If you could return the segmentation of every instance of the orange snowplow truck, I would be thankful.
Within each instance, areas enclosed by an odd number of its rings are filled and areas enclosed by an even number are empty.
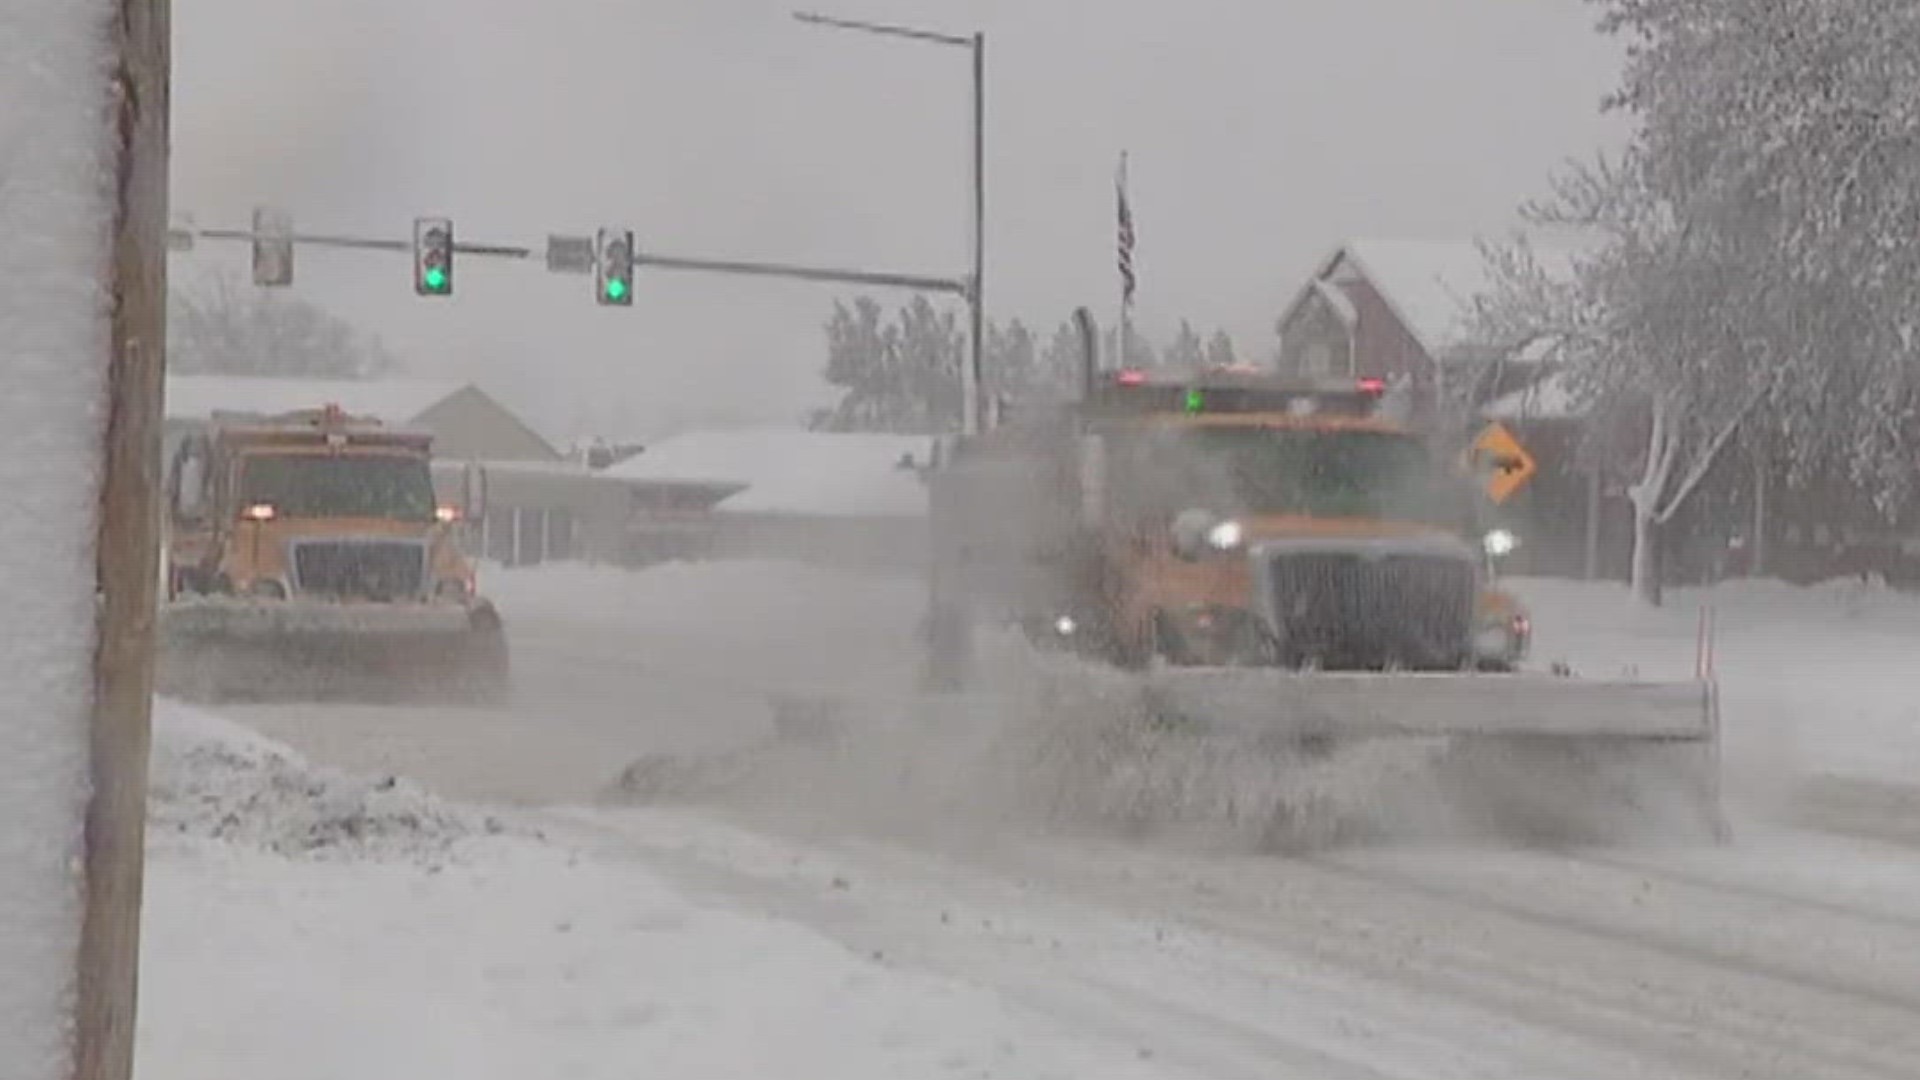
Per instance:
[[[1337,670],[1509,670],[1527,655],[1532,628],[1527,612],[1491,576],[1502,539],[1477,529],[1478,503],[1469,477],[1383,408],[1386,387],[1372,380],[1318,385],[1254,373],[1214,370],[1183,377],[1122,371],[1095,382],[1087,400],[1062,412],[1008,423],[959,450],[954,467],[934,474],[936,619],[944,596],[998,621],[1018,622],[1034,639],[1138,669],[1152,662],[1188,667],[1249,666]]]
[[[492,604],[478,595],[475,568],[461,548],[459,522],[479,508],[484,479],[470,466],[459,506],[439,503],[431,474],[432,435],[395,429],[331,406],[279,415],[215,414],[211,426],[182,440],[167,469],[166,595],[161,624],[161,689],[190,697],[385,696],[392,690],[424,691],[429,697],[490,700],[506,691],[507,653],[501,621]]]
[[[1407,739],[1478,815],[1484,795],[1507,821],[1612,821],[1628,807],[1673,799],[1674,822],[1693,821],[1720,838],[1718,699],[1708,666],[1681,682],[1593,679],[1524,669],[1532,622],[1495,573],[1513,537],[1481,526],[1485,466],[1404,418],[1410,403],[1374,380],[1318,385],[1241,371],[1099,374],[1088,360],[1081,401],[1032,415],[1014,415],[986,433],[942,441],[928,474],[932,559],[926,630],[933,687],[1004,710],[1008,690],[1034,686],[1061,716],[1093,703],[1116,725],[1107,767],[1151,773],[1152,745],[1127,741],[1129,731],[1196,739],[1224,758],[1337,754],[1354,742]],[[1602,814],[1583,817],[1591,796]]]

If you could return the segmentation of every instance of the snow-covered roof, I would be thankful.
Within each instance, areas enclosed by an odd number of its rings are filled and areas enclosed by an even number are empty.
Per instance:
[[[349,379],[302,379],[250,376],[169,375],[166,380],[166,417],[171,420],[206,420],[217,410],[273,414],[336,404],[350,414],[371,416],[387,424],[403,424],[414,420],[428,410],[467,387],[463,383],[400,379],[355,380]]]
[[[1483,255],[1476,241],[1442,241],[1355,237],[1320,262],[1315,275],[1288,312],[1310,293],[1340,292],[1323,286],[1341,267],[1350,267],[1369,282],[1431,358],[1440,359],[1467,331],[1467,317],[1474,299],[1487,291],[1492,284]],[[1531,249],[1540,266],[1550,274],[1569,272],[1579,245],[1563,239],[1534,237]]]
[[[608,468],[603,474],[621,480],[742,485],[744,489],[718,503],[715,511],[841,517],[920,517],[926,512],[926,492],[914,471],[897,467],[902,457],[910,455],[917,465],[926,465],[932,453],[933,437],[821,432],[781,428],[753,428],[689,433],[657,442],[644,453]]]
[[[1465,333],[1465,313],[1475,297],[1488,288],[1489,280],[1482,255],[1472,242],[1447,242],[1370,239],[1351,240],[1344,248],[1344,255],[1360,269],[1430,356],[1438,358]]]
[[[1564,372],[1558,372],[1495,400],[1482,409],[1482,415],[1489,420],[1566,419],[1581,415],[1585,411],[1580,406]]]

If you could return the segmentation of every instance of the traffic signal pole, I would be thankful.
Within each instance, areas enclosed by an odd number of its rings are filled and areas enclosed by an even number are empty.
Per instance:
[[[902,25],[836,17],[798,10],[792,14],[797,21],[815,26],[971,50],[972,67],[971,230],[972,273],[962,294],[969,303],[969,355],[964,373],[963,430],[970,435],[983,431],[987,422],[988,398],[983,371],[985,184],[985,34],[960,35]]]

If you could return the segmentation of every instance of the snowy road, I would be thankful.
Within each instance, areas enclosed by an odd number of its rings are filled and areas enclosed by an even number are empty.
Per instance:
[[[1730,743],[1739,838],[1734,848],[1548,853],[1489,850],[1373,850],[1300,858],[1248,854],[1225,843],[1132,842],[1006,827],[1004,820],[942,821],[874,800],[876,793],[795,789],[728,808],[620,809],[587,806],[626,763],[645,754],[738,748],[764,735],[768,688],[899,687],[910,673],[911,586],[801,580],[774,587],[760,567],[745,597],[725,594],[712,574],[668,570],[625,588],[573,570],[496,577],[514,632],[521,702],[510,714],[314,708],[240,710],[229,714],[318,760],[359,771],[399,773],[459,799],[535,807],[547,827],[614,860],[636,860],[692,895],[799,924],[883,966],[986,990],[1064,1036],[1121,1049],[1145,1075],[1208,1077],[1906,1077],[1920,1074],[1920,793],[1897,775],[1920,741],[1906,697],[1863,650],[1907,651],[1912,611],[1848,613],[1863,644],[1829,653],[1849,682],[1803,647],[1786,673],[1763,632],[1732,627],[1725,656],[1731,724],[1748,717],[1745,740]],[[1657,631],[1623,624],[1542,644],[1590,663],[1658,664],[1689,625],[1678,612]],[[1808,733],[1858,733],[1813,757]],[[1823,683],[1832,689],[1823,712],[1792,710]]]

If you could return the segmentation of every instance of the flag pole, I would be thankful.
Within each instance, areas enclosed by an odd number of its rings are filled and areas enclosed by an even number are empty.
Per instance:
[[[1115,354],[1108,367],[1117,371],[1126,366],[1129,331],[1129,314],[1135,282],[1132,258],[1135,238],[1131,208],[1127,190],[1128,172],[1128,152],[1122,149],[1116,173],[1116,188],[1118,223],[1118,260],[1121,282],[1119,313],[1116,323]]]

